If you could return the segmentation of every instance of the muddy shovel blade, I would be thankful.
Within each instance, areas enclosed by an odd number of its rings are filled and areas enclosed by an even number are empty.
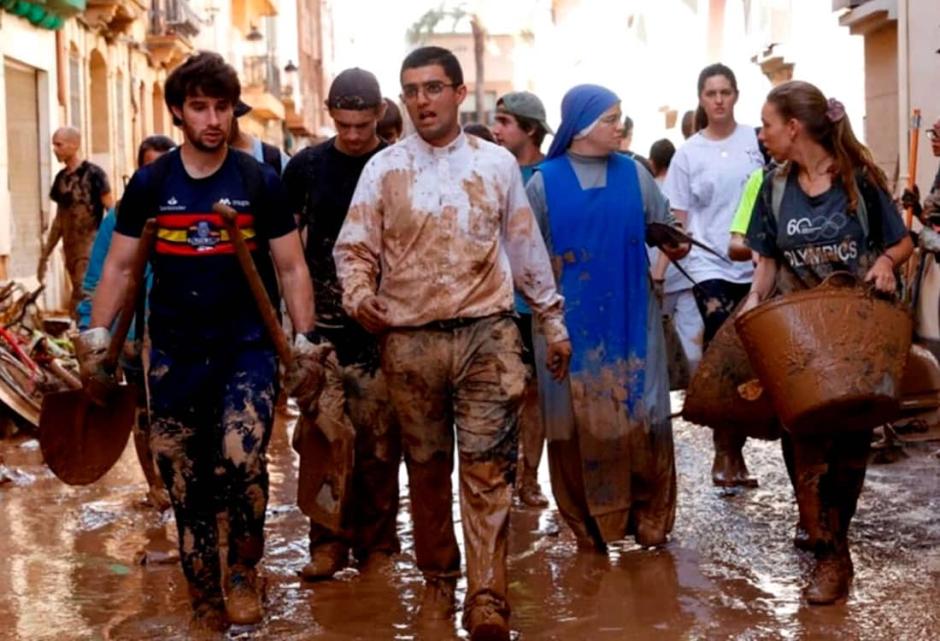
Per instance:
[[[106,406],[99,406],[92,402],[82,389],[48,394],[44,397],[39,422],[39,436],[40,448],[46,464],[60,480],[70,485],[85,485],[95,482],[113,467],[125,449],[134,422],[138,395],[137,387],[130,385],[122,385],[114,392]]]

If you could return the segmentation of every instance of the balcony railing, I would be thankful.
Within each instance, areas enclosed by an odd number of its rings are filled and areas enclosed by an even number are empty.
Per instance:
[[[151,33],[158,35],[178,35],[190,37],[196,36],[199,32],[203,21],[192,8],[187,0],[154,0],[152,6],[150,14],[150,25]]]
[[[280,70],[274,55],[264,55],[260,56],[247,56],[244,60],[244,83],[246,87],[260,87],[277,98],[281,98]]]

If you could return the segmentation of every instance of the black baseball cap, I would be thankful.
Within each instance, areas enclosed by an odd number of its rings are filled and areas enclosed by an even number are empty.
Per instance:
[[[383,104],[383,99],[377,79],[371,72],[355,67],[343,71],[335,78],[330,87],[326,104],[329,109],[363,110],[377,107]]]

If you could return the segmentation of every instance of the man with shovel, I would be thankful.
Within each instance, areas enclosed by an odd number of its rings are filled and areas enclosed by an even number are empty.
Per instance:
[[[235,254],[235,243],[213,206],[220,202],[236,211],[239,227],[271,302],[277,307],[279,280],[297,336],[286,378],[288,391],[306,405],[318,393],[323,374],[312,330],[314,326],[313,292],[299,237],[279,179],[273,171],[227,145],[241,88],[235,70],[217,54],[204,52],[192,56],[172,73],[166,82],[166,102],[185,139],[180,147],[135,173],[121,201],[116,228],[93,305],[90,329],[81,334],[77,346],[86,390],[98,402],[105,403],[115,374],[102,368],[102,357],[110,341],[109,331],[127,286],[139,238],[148,218],[155,216],[157,229],[152,259],[154,282],[150,297],[149,331],[152,344],[150,386],[153,418],[151,444],[163,481],[169,490],[178,527],[181,562],[188,581],[196,629],[221,630],[227,623],[254,624],[262,619],[261,586],[255,569],[263,554],[263,530],[268,494],[266,451],[273,422],[278,367],[271,339]],[[227,572],[224,596],[216,514],[225,508],[229,521]]]

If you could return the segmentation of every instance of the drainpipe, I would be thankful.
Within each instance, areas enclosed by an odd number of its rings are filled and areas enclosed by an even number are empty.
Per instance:
[[[909,153],[910,134],[909,129],[911,108],[909,54],[909,0],[897,0],[898,73],[898,155],[899,163],[898,182],[895,189],[899,194],[907,184],[910,170],[909,163]]]
[[[66,88],[67,84],[66,75],[67,62],[65,36],[62,29],[55,30],[56,62],[57,96],[59,106],[64,111],[67,104]],[[66,118],[62,118],[62,122],[66,122]]]

